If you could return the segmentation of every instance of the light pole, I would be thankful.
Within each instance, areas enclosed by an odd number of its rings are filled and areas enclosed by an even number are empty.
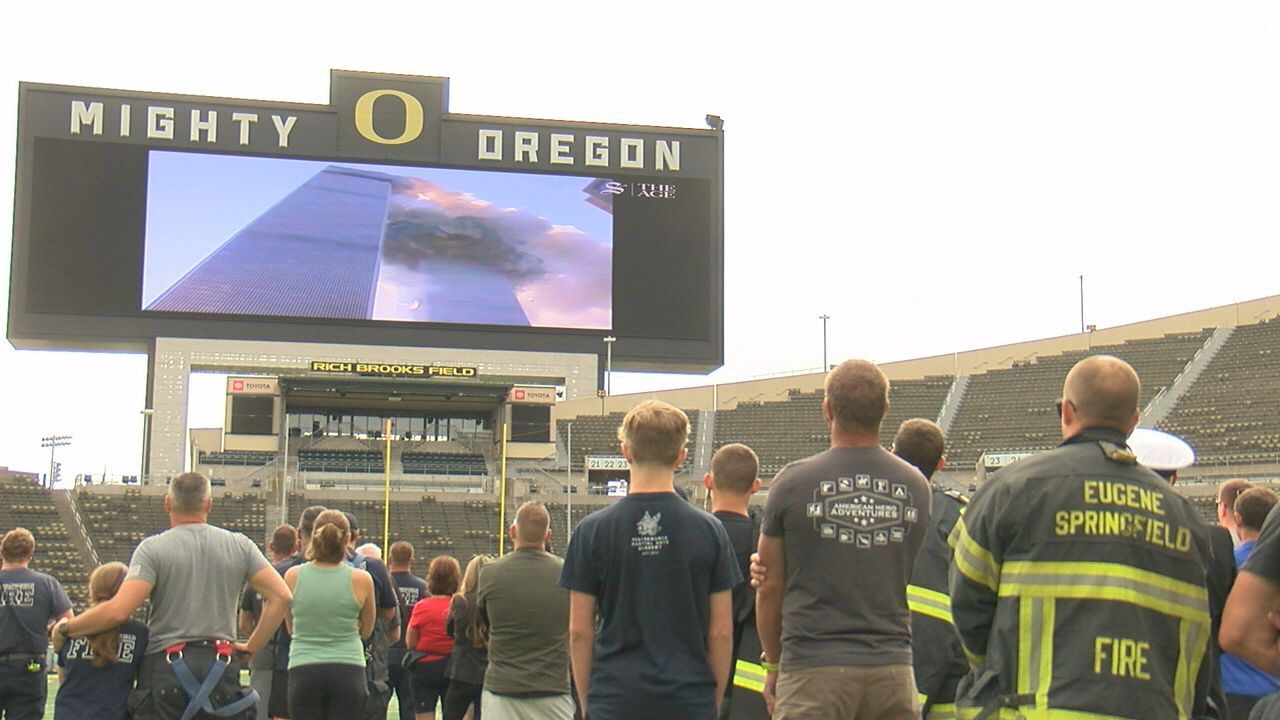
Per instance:
[[[1080,291],[1079,290],[1080,299],[1080,317],[1081,333],[1085,333],[1084,310],[1084,277],[1081,273],[1079,277]]]
[[[829,315],[825,313],[817,317],[822,321],[822,340],[823,354],[822,372],[826,373],[828,369],[827,336],[827,323],[830,318]]]
[[[139,485],[146,484],[146,478],[149,462],[149,440],[151,420],[154,414],[154,409],[146,408],[140,411],[143,419],[142,454],[139,477]]]
[[[55,461],[55,454],[56,448],[70,446],[72,437],[68,435],[53,435],[41,438],[41,446],[46,447],[50,449],[50,466],[47,480],[49,489],[53,489],[54,485],[56,464]]]
[[[606,348],[605,392],[606,396],[611,396],[611,369],[612,345],[618,338],[611,336],[607,336],[603,338]]]

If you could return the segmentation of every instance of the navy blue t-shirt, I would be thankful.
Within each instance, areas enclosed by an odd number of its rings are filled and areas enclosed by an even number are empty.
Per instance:
[[[409,620],[412,614],[413,608],[419,600],[428,596],[427,585],[425,581],[409,572],[397,572],[392,574],[392,578],[395,583],[400,603],[401,627],[400,639],[390,647],[402,650],[406,648],[405,640]]]
[[[277,632],[275,639],[275,657],[274,670],[287,670],[289,656],[291,648],[291,636],[287,631],[285,626],[282,622]],[[305,563],[305,559],[299,555],[294,555],[272,567],[283,577],[290,568]]]
[[[148,627],[142,623],[131,619],[121,625],[117,655],[118,662],[99,668],[92,667],[93,654],[86,637],[70,638],[58,653],[57,665],[65,670],[55,701],[54,720],[125,720],[127,698],[132,688],[148,642]]]
[[[59,582],[51,576],[25,568],[0,570],[0,607],[6,610],[0,613],[0,654],[9,655],[29,653],[43,663],[48,645],[48,626],[53,619],[61,616],[70,609],[70,602]]]
[[[636,493],[623,498],[613,506],[587,516],[573,533],[559,584],[573,591],[595,595],[599,619],[587,705],[593,717],[643,720],[656,717],[707,720],[714,717],[715,680],[708,662],[706,647],[710,594],[731,590],[742,578],[726,529],[714,516],[688,504],[674,493]]]

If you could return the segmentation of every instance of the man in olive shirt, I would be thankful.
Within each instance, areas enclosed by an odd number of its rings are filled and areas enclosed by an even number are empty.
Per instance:
[[[572,720],[574,711],[569,682],[568,623],[569,592],[558,585],[563,560],[542,550],[550,536],[548,511],[540,502],[530,501],[519,507],[510,534],[513,551],[487,566],[481,574],[478,593],[478,607],[489,629],[488,664],[482,697],[482,713],[488,720],[523,719]]]

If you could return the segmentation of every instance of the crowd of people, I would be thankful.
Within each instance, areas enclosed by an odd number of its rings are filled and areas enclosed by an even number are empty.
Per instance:
[[[628,495],[580,521],[562,559],[550,553],[550,516],[539,501],[521,504],[508,531],[512,550],[499,557],[433,557],[423,578],[414,574],[414,546],[399,540],[386,550],[361,541],[357,517],[315,505],[271,533],[266,556],[247,537],[208,524],[209,480],[193,472],[174,477],[164,500],[171,528],[140,543],[129,566],[114,562],[94,570],[89,583],[91,607],[76,617],[57,579],[29,569],[35,538],[19,527],[0,540],[0,710],[7,719],[43,717],[46,645],[52,638],[60,682],[54,720],[192,720],[203,718],[326,720],[385,717],[394,692],[402,720],[478,720],[729,719],[735,704],[734,669],[749,635],[759,640],[760,695],[773,718],[1066,718],[1280,719],[1280,524],[1276,492],[1238,479],[1219,486],[1217,526],[1208,527],[1173,485],[1195,455],[1175,437],[1137,428],[1140,380],[1127,362],[1095,355],[1071,368],[1056,404],[1063,443],[998,471],[969,499],[932,484],[946,460],[943,432],[929,419],[902,422],[889,451],[878,443],[889,402],[889,380],[872,362],[846,361],[827,374],[823,407],[831,448],[788,465],[773,479],[762,510],[750,504],[760,485],[756,453],[736,442],[718,449],[704,478],[710,513],[676,493],[675,474],[685,461],[690,428],[686,413],[660,400],[645,401],[626,414],[617,436],[631,473]],[[251,678],[243,688],[238,671],[246,657]],[[132,617],[149,600],[146,625]]]

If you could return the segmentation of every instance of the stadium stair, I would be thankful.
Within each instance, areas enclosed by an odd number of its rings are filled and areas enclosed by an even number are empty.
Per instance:
[[[693,452],[692,474],[696,480],[700,480],[703,474],[709,471],[714,450],[714,440],[716,417],[716,410],[701,412],[701,423],[694,429],[695,433]]]
[[[1139,424],[1144,427],[1153,427],[1167,419],[1181,398],[1187,393],[1235,331],[1235,327],[1218,327],[1209,337],[1172,383],[1163,389],[1147,404],[1142,413]]]
[[[944,436],[948,435],[954,423],[969,384],[970,376],[966,375],[955,376],[951,387],[940,411],[937,422]]]
[[[90,572],[99,565],[98,558],[75,505],[74,498],[70,491],[63,489],[52,491],[52,500],[59,516],[67,530],[68,539],[78,552],[86,570]]]

